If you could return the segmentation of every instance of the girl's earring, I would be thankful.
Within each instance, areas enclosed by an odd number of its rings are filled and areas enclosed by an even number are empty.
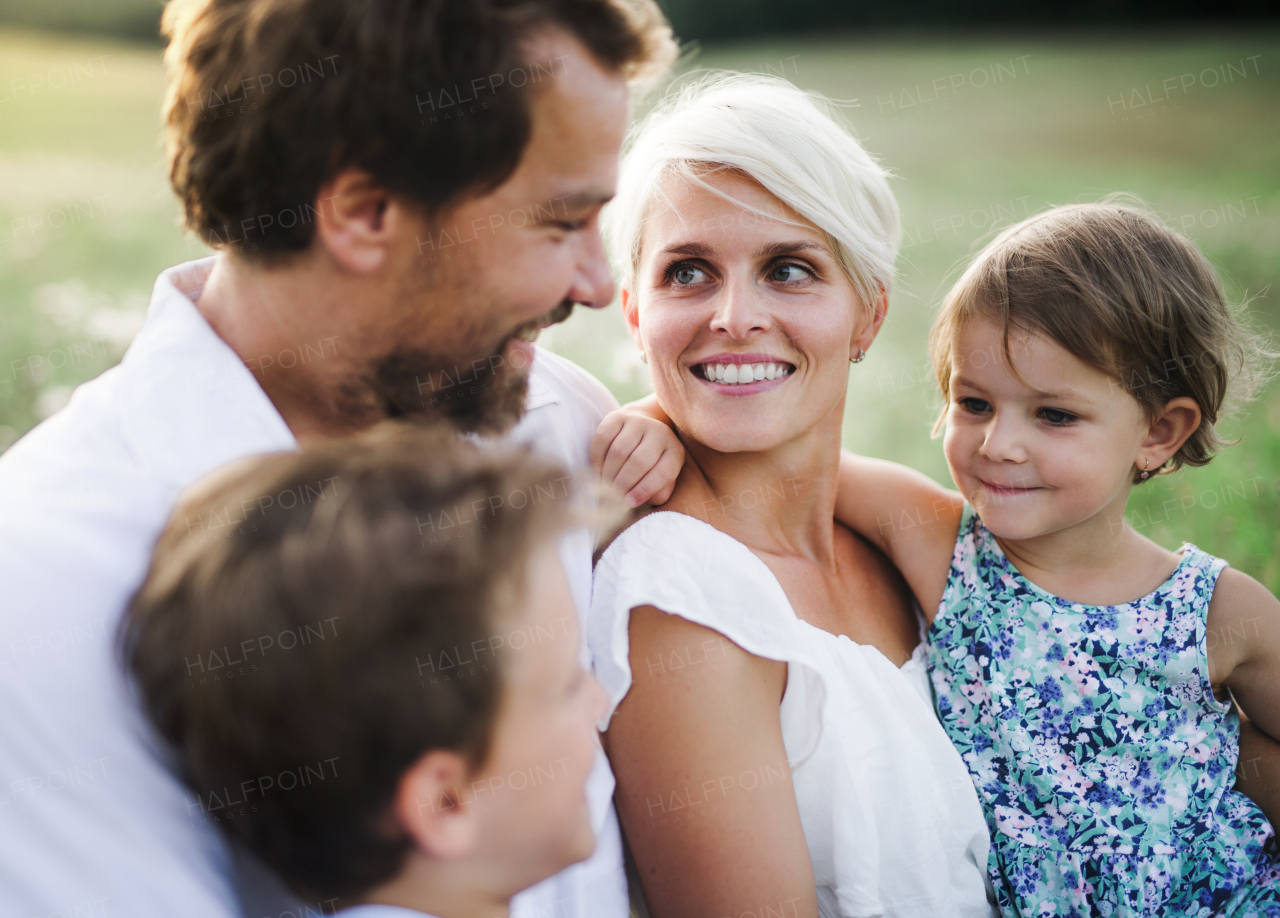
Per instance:
[[[857,357],[851,358],[850,363],[859,363],[864,360],[866,355],[864,350],[860,348],[859,353]]]
[[[641,350],[640,354],[640,358],[643,363],[647,364],[647,356],[645,352]]]
[[[1141,480],[1145,480],[1149,477],[1150,473],[1148,467],[1149,464],[1147,459],[1144,457],[1144,467],[1140,477]]]

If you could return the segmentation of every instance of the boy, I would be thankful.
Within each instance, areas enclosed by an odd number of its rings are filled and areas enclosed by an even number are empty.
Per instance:
[[[590,855],[595,843],[584,788],[598,749],[594,725],[607,699],[579,662],[578,620],[554,536],[575,523],[568,475],[558,465],[515,449],[484,451],[446,432],[386,424],[365,435],[297,453],[246,460],[199,484],[179,506],[156,547],[148,577],[132,601],[122,629],[122,646],[146,712],[176,752],[176,766],[193,793],[188,812],[236,834],[306,900],[366,918],[421,912],[445,918],[506,917],[512,895]],[[216,539],[200,521],[217,517],[228,523]]]

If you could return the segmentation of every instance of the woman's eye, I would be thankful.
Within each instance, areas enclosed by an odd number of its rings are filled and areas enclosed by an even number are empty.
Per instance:
[[[705,272],[701,269],[690,265],[682,265],[676,267],[672,273],[672,278],[678,285],[689,285],[703,282],[706,278]]]
[[[971,413],[979,414],[989,411],[991,407],[989,403],[981,399],[969,397],[971,398],[963,398],[958,400],[959,405]]]
[[[774,281],[784,283],[807,279],[812,276],[811,272],[802,266],[795,264],[784,264],[775,266],[770,272],[769,278]]]
[[[1050,408],[1043,408],[1040,413],[1045,420],[1052,425],[1057,426],[1065,425],[1076,419],[1074,415],[1058,409]]]

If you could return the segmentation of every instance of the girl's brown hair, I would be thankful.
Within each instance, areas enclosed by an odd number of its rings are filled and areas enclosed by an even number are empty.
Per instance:
[[[1112,203],[1065,205],[1034,216],[1004,231],[982,251],[945,299],[930,332],[930,356],[944,399],[949,402],[957,332],[971,318],[986,318],[1003,326],[1005,358],[1011,367],[1009,340],[1011,328],[1045,335],[1083,361],[1111,375],[1153,421],[1170,400],[1184,395],[1195,400],[1202,411],[1201,424],[1161,471],[1205,465],[1225,443],[1216,426],[1228,409],[1251,399],[1268,377],[1268,361],[1275,356],[1233,313],[1215,269],[1192,242],[1140,208]],[[946,410],[935,426],[935,435],[942,427]]]

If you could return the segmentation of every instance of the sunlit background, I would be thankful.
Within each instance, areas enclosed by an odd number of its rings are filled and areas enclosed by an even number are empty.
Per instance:
[[[888,323],[865,362],[852,368],[844,441],[855,451],[905,462],[949,484],[940,444],[928,436],[938,401],[924,346],[929,320],[948,284],[992,232],[1048,206],[1126,192],[1140,197],[1201,246],[1222,272],[1233,300],[1280,342],[1280,308],[1273,288],[1280,270],[1280,29],[1274,24],[1187,21],[1185,10],[1179,23],[1133,13],[1064,30],[1026,13],[1012,32],[997,3],[963,19],[961,5],[917,3],[916,32],[894,22],[895,5],[751,0],[673,0],[669,6],[682,39],[700,45],[687,66],[770,72],[840,100],[859,137],[895,174],[906,234]],[[155,276],[166,267],[209,251],[180,229],[159,143],[162,78],[156,4],[147,0],[0,0],[0,449],[67,402],[73,387],[117,362],[140,325]],[[1205,468],[1180,472],[1138,489],[1129,507],[1131,523],[1169,548],[1191,540],[1280,591],[1280,384],[1224,427],[1243,440]],[[587,368],[625,401],[648,391],[645,373],[615,308],[576,316],[542,341]]]

